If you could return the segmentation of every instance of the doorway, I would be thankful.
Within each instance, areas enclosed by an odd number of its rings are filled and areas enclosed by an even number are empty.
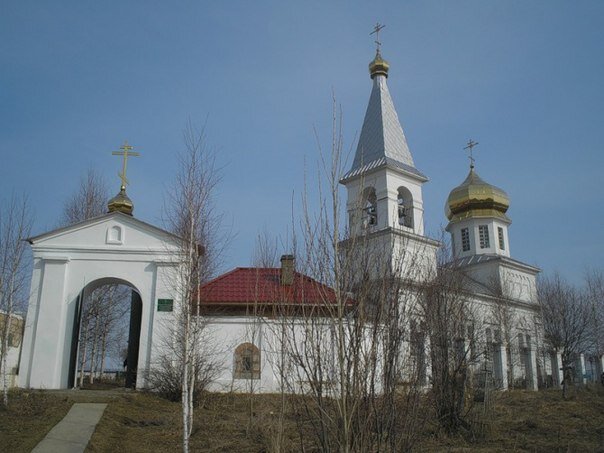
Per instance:
[[[79,293],[76,303],[73,324],[68,387],[89,388],[101,389],[106,388],[121,387],[136,388],[140,342],[142,310],[142,299],[137,289],[127,281],[113,278],[107,278],[94,281],[88,285]]]

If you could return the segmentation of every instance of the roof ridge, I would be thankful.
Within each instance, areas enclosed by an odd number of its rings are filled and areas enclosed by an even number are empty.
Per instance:
[[[235,268],[225,273],[213,278],[206,282],[201,285],[200,288],[203,288],[217,281],[221,280],[234,273],[241,268]]]

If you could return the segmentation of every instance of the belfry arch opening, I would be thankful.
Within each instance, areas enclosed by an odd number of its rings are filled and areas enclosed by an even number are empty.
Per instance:
[[[364,189],[362,201],[363,201],[363,227],[367,228],[376,226],[378,221],[377,200],[376,192],[374,187],[368,187]]]
[[[413,204],[413,198],[411,192],[405,187],[402,186],[397,189],[397,206],[398,224],[401,226],[413,229],[414,227]]]
[[[113,384],[130,388],[136,388],[140,342],[142,310],[142,301],[139,290],[126,280],[115,278],[101,278],[86,285],[79,294],[76,301],[70,359],[68,388],[87,386],[102,382],[109,382]]]

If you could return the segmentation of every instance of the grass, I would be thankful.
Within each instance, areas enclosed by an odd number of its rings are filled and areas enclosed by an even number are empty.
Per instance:
[[[431,439],[423,436],[418,445],[419,451],[468,451],[501,452],[517,451],[540,452],[604,452],[604,389],[600,386],[594,386],[575,391],[568,400],[562,400],[560,390],[548,390],[536,392],[522,391],[499,392],[495,394],[493,413],[489,420],[487,433],[483,439],[474,442],[463,438],[448,438],[442,435]]]
[[[49,430],[65,416],[72,404],[69,400],[44,392],[30,392],[20,391],[10,393],[8,408],[0,407],[0,451],[13,452],[29,452],[42,440]]]
[[[87,452],[171,452],[181,450],[180,405],[143,392],[116,391],[110,392],[80,390],[60,392],[13,392],[8,410],[0,410],[0,451],[29,452],[55,423],[63,417],[74,402],[95,401],[108,401],[108,406],[88,446]],[[442,434],[434,421],[424,424],[416,447],[416,451],[471,451],[488,452],[519,451],[542,452],[604,452],[604,387],[593,387],[577,391],[566,401],[562,400],[560,391],[555,390],[536,392],[517,391],[496,393],[493,412],[489,420],[487,433],[482,439],[474,440],[464,437],[448,437]],[[279,442],[283,451],[300,451],[300,441],[294,415],[289,412],[284,418],[285,434],[283,440],[278,437],[280,396],[276,395],[254,395],[251,407],[249,395],[221,394],[209,394],[197,410],[191,444],[191,451],[236,452],[278,451]],[[313,436],[302,436],[306,446],[310,445]]]

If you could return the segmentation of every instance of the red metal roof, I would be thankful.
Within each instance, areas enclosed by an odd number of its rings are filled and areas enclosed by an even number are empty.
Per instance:
[[[296,305],[334,303],[335,299],[335,292],[329,287],[305,275],[295,272],[292,285],[283,285],[280,281],[280,268],[237,268],[204,284],[200,289],[202,304],[231,305],[266,304],[272,305],[277,304],[292,304]]]

